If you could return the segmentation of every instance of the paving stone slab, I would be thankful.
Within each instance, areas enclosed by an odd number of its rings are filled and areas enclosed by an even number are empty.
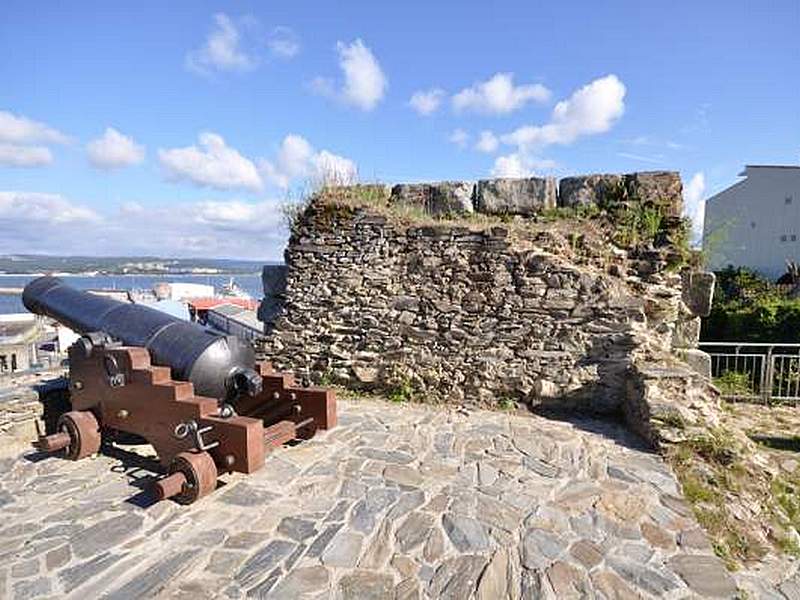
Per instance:
[[[273,540],[259,550],[246,561],[234,577],[235,581],[242,586],[246,587],[254,583],[293,551],[296,546],[295,543],[284,540]]]
[[[117,459],[106,455],[76,463],[50,458],[34,463],[22,457],[7,461],[0,491],[13,491],[14,503],[0,505],[0,593],[15,598],[58,597],[85,598],[121,597],[228,598],[456,598],[657,597],[722,597],[735,595],[736,582],[762,598],[800,597],[795,571],[789,568],[770,581],[761,573],[727,574],[695,520],[672,473],[659,457],[646,453],[615,424],[585,419],[579,422],[548,421],[538,416],[470,410],[467,414],[448,408],[341,400],[339,427],[311,441],[273,451],[264,469],[248,477],[234,475],[217,492],[188,507],[166,502],[148,506],[126,501],[140,493]],[[62,480],[69,491],[50,497],[47,491]],[[281,471],[277,480],[269,465]]]
[[[101,521],[72,536],[71,543],[75,555],[80,558],[87,558],[113,548],[140,530],[144,520],[141,515],[124,513]]]
[[[475,590],[478,582],[487,562],[485,557],[478,555],[462,555],[446,561],[437,569],[429,585],[428,593],[431,597],[452,600],[459,600],[470,597]]]
[[[93,577],[105,571],[123,556],[105,553],[93,557],[85,561],[66,568],[59,572],[58,577],[65,592],[69,592],[78,587]]]
[[[708,597],[729,597],[736,592],[736,584],[725,568],[721,560],[714,556],[678,555],[669,560],[669,565],[686,583],[693,592]]]
[[[299,598],[314,594],[321,594],[326,593],[330,585],[330,573],[324,566],[310,566],[295,569],[286,575],[280,583],[275,587],[270,595],[271,598]]]
[[[487,550],[490,546],[490,540],[485,527],[477,520],[467,516],[447,513],[442,517],[442,524],[444,529],[453,545],[461,552],[471,552],[481,550]]]
[[[106,600],[127,600],[131,598],[145,598],[157,596],[159,592],[178,579],[181,572],[200,554],[200,550],[186,550],[171,557],[157,562],[148,566],[148,568],[132,577],[129,581],[105,596]]]
[[[339,590],[343,600],[388,600],[394,597],[394,584],[393,579],[389,574],[377,572],[361,570],[357,570],[344,576],[339,580]]]

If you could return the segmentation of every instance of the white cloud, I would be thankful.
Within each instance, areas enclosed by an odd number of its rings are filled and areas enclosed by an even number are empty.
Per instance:
[[[313,164],[316,177],[321,181],[338,184],[350,184],[355,182],[358,176],[356,164],[351,160],[341,156],[331,153],[326,150],[323,150],[313,156]]]
[[[704,196],[705,188],[705,176],[703,172],[697,172],[692,177],[684,189],[684,213],[692,219],[692,240],[695,245],[700,245],[702,241],[703,230],[705,211],[705,200]]]
[[[143,205],[137,202],[133,201],[126,201],[120,207],[120,213],[127,216],[132,215],[136,215],[146,211]]]
[[[274,161],[263,159],[260,163],[260,168],[266,179],[275,185],[282,188],[288,188],[292,180],[301,179],[310,179],[317,183],[333,182],[342,184],[351,183],[357,179],[357,168],[354,162],[349,159],[332,153],[326,150],[318,151],[302,136],[295,134],[290,134],[284,138]]]
[[[122,219],[118,218],[109,219],[99,238],[99,247],[109,253],[119,246],[111,241],[115,238],[122,241],[117,243],[125,254],[152,254],[152,247],[158,247],[161,254],[176,256],[228,257],[281,259],[286,233],[282,225],[281,202],[273,199],[256,202],[247,202],[240,199],[208,199],[199,201],[170,206],[149,206],[133,212],[121,210]]]
[[[339,91],[331,79],[318,77],[313,80],[311,84],[312,90],[322,95],[340,98],[346,103],[366,111],[373,110],[384,96],[388,85],[388,81],[377,60],[369,48],[365,46],[361,39],[357,39],[349,45],[338,41],[336,48],[339,55],[339,66],[344,76],[344,82]]]
[[[208,73],[215,70],[224,71],[246,71],[251,70],[257,66],[257,59],[242,48],[241,26],[245,25],[251,20],[247,19],[241,20],[238,24],[224,13],[218,13],[213,16],[215,26],[209,34],[204,45],[186,55],[186,66],[191,70],[201,73]]]
[[[550,121],[546,125],[536,126],[530,125],[522,127],[501,138],[504,143],[515,145],[521,148],[538,148],[554,144],[568,145],[581,136],[603,133],[609,130],[624,112],[624,99],[626,92],[625,85],[613,74],[595,80],[576,91],[567,99],[557,103],[553,110]]]
[[[445,94],[444,90],[436,88],[425,91],[418,91],[413,94],[408,104],[420,115],[427,116],[437,111],[440,106]]]
[[[16,167],[37,167],[51,164],[53,159],[52,154],[49,148],[42,146],[25,146],[0,143],[0,165]]]
[[[65,134],[43,123],[6,111],[0,111],[0,165],[16,167],[39,167],[51,164],[53,160],[51,149],[41,144],[66,144],[71,141]]]
[[[475,146],[475,148],[479,151],[487,153],[492,153],[496,151],[499,146],[499,139],[490,131],[482,131],[480,134],[479,139]]]
[[[617,155],[623,158],[631,160],[653,164],[661,164],[665,161],[663,155],[658,155],[650,156],[639,154],[624,152],[618,152]]]
[[[527,174],[522,162],[522,157],[517,153],[509,155],[497,157],[490,174],[495,177],[518,178],[523,177]]]
[[[254,163],[226,144],[222,137],[215,133],[205,132],[199,135],[199,146],[169,149],[159,149],[158,155],[167,179],[171,181],[187,180],[199,186],[210,187],[222,190],[239,189],[258,191],[264,186]]]
[[[211,200],[167,206],[162,203],[151,203],[147,206],[137,202],[126,202],[115,211],[103,215],[57,194],[12,191],[0,192],[0,253],[36,253],[118,255],[152,255],[154,247],[162,255],[173,256],[236,257],[280,260],[286,237],[280,209],[281,202],[274,200],[250,203],[239,200]]]
[[[65,144],[69,142],[68,136],[43,123],[35,121],[23,116],[15,115],[6,111],[0,111],[0,143],[19,144],[34,144],[38,143],[51,144]]]
[[[268,203],[250,203],[237,200],[230,201],[204,201],[194,204],[192,210],[193,218],[196,223],[210,226],[214,228],[244,231],[257,231],[262,230],[269,225],[273,225],[270,218],[264,218],[274,206]]]
[[[349,45],[339,42],[336,46],[340,56],[340,66],[345,76],[345,82],[343,91],[345,99],[354,105],[364,110],[372,110],[384,96],[388,82],[378,62],[370,50],[365,46],[359,38]]]
[[[175,205],[162,202],[126,202],[102,215],[57,194],[11,191],[0,193],[0,253],[36,253],[118,255],[152,255],[155,247],[160,255],[173,256],[233,257],[281,260],[286,233],[282,226],[281,201],[246,202],[239,199],[211,199]]]
[[[453,96],[452,101],[453,106],[456,111],[469,111],[487,114],[507,114],[521,108],[531,101],[542,103],[548,102],[551,97],[551,91],[541,84],[526,84],[515,86],[513,73],[497,73],[488,80],[476,83],[472,86],[464,89]]]
[[[318,95],[331,98],[336,98],[337,96],[336,86],[333,80],[329,78],[318,76],[311,80],[308,86],[312,92]]]
[[[497,157],[490,174],[495,177],[505,177],[512,178],[529,177],[555,169],[558,164],[554,161],[549,159],[545,159],[529,156],[524,153],[519,152]]]
[[[621,142],[631,146],[641,147],[664,148],[670,150],[682,150],[687,147],[683,144],[670,140],[662,140],[644,135],[640,135],[633,138],[625,139]]]
[[[281,201],[271,199],[255,202],[249,202],[238,199],[208,199],[166,207],[161,205],[148,206],[134,212],[121,212],[123,219],[115,218],[109,220],[101,235],[100,244],[114,249],[113,238],[125,238],[121,246],[126,254],[141,254],[152,253],[152,247],[159,247],[160,253],[173,256],[197,256],[281,259],[286,233],[282,226]],[[122,221],[127,235],[115,229]]]
[[[126,136],[115,129],[108,127],[102,136],[89,142],[86,147],[88,159],[93,166],[102,169],[116,169],[140,163],[145,159],[145,148],[134,141],[132,137]]]
[[[58,225],[99,221],[100,217],[92,210],[87,207],[75,204],[57,194],[14,191],[0,191],[0,230],[5,234],[8,230],[7,225],[34,225],[38,227],[44,225]]]
[[[448,136],[448,141],[461,148],[465,148],[468,143],[470,135],[463,129],[457,128]]]
[[[274,28],[267,41],[267,43],[272,53],[278,57],[287,59],[296,56],[300,51],[301,46],[298,36],[291,28],[280,26]]]

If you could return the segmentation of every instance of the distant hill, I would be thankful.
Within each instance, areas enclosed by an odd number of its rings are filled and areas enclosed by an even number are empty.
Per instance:
[[[11,274],[46,273],[50,272],[71,273],[124,274],[170,274],[193,273],[229,274],[260,273],[264,264],[281,264],[262,261],[253,261],[229,259],[185,259],[143,256],[92,257],[84,256],[56,256],[20,254],[16,255],[0,255],[0,273]]]

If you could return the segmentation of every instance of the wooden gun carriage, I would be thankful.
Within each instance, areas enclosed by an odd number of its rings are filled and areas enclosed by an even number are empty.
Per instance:
[[[99,452],[104,435],[119,432],[138,435],[152,445],[168,474],[154,484],[158,499],[172,498],[186,505],[215,490],[218,474],[228,472],[252,473],[263,466],[267,450],[293,440],[311,438],[318,429],[330,429],[336,425],[336,399],[331,390],[296,385],[291,374],[276,373],[267,362],[256,362],[253,349],[246,341],[214,332],[143,305],[129,304],[74,289],[55,277],[41,277],[28,284],[23,292],[23,304],[32,312],[50,317],[84,335],[69,348],[69,379],[71,410],[60,416],[56,433],[41,436],[34,445],[44,452],[59,452],[68,459],[77,460]]]

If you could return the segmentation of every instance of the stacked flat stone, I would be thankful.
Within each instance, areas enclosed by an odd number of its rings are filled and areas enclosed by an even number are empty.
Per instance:
[[[657,171],[626,174],[597,174],[562,178],[559,182],[553,177],[506,178],[487,179],[476,182],[462,181],[450,181],[395,185],[391,190],[389,204],[417,206],[432,215],[443,215],[475,212],[490,215],[513,215],[532,216],[557,207],[583,207],[602,204],[610,198],[621,194],[630,199],[661,207],[665,216],[679,217],[682,210],[682,184],[678,172]]]
[[[573,262],[566,256],[536,246],[516,247],[505,228],[496,226],[479,231],[442,222],[431,226],[406,226],[371,209],[342,206],[334,209],[320,200],[311,204],[295,228],[286,253],[288,270],[284,304],[272,326],[263,352],[280,367],[350,386],[392,393],[412,389],[427,400],[492,404],[503,398],[568,409],[580,408],[602,413],[618,412],[624,399],[628,372],[635,357],[649,347],[670,348],[683,310],[681,276],[663,272],[663,261],[657,251],[631,262],[651,275],[640,277]],[[553,179],[483,180],[472,187],[453,182],[394,186],[388,203],[420,206],[435,214],[468,211],[467,192],[471,189],[474,211],[530,216],[559,204]],[[680,179],[674,174],[637,174],[616,177],[626,185],[639,186],[638,197],[658,197],[676,207],[680,206]],[[571,202],[583,204],[602,201],[596,190],[609,184],[603,175],[571,187]]]
[[[701,330],[701,318],[709,316],[711,311],[711,305],[715,284],[715,274],[708,272],[685,272],[682,278],[682,300],[680,306],[680,310],[673,334],[672,345],[679,357],[684,361],[697,373],[708,379],[711,379],[711,357],[705,352],[698,348]]]

